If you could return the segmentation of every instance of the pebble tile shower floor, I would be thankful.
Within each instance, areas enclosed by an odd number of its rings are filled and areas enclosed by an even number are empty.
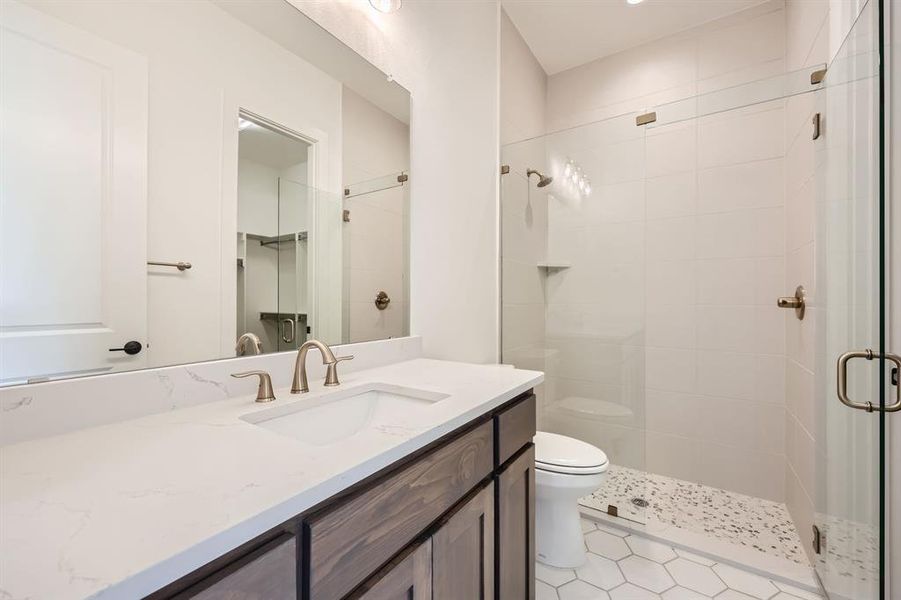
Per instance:
[[[593,494],[580,500],[581,504],[605,512],[609,504],[617,505],[620,516],[640,522],[646,522],[649,514],[661,522],[749,548],[803,565],[809,565],[793,522],[784,504],[690,482],[623,467],[611,465],[603,487]],[[638,496],[648,502],[648,508],[638,507],[630,501]]]
[[[536,568],[536,600],[710,600],[822,600],[820,595],[734,567],[724,564],[615,528],[583,519],[582,523],[588,555],[586,564],[578,569],[558,569],[537,563]]]

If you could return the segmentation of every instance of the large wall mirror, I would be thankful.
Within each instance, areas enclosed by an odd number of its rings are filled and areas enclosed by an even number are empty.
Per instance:
[[[334,345],[409,335],[409,93],[283,0],[192,0],[184,3],[135,0],[3,0],[0,9],[0,386],[297,349],[310,336]]]

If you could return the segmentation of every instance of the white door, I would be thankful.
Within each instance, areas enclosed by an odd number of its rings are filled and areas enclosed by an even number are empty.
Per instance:
[[[4,0],[0,5],[0,386],[33,378],[60,377],[145,367],[146,352],[109,351],[133,340],[146,345],[146,218],[147,64],[141,56],[21,4]]]

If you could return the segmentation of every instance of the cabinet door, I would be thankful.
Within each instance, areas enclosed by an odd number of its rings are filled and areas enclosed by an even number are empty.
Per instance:
[[[495,544],[494,485],[489,483],[452,515],[433,535],[433,600],[482,600],[494,597],[494,554]]]
[[[534,574],[535,554],[535,470],[534,446],[530,445],[524,450],[497,476],[498,502],[498,535],[497,546],[499,570],[498,575],[498,598],[505,600],[533,600],[535,596]]]
[[[375,577],[375,581],[368,585],[364,584],[364,590],[350,597],[354,600],[432,600],[432,545],[430,539],[415,548],[411,553]]]
[[[297,563],[295,537],[286,534],[233,565],[225,568],[221,574],[210,576],[216,583],[205,581],[177,596],[179,598],[190,598],[194,600],[295,600],[297,596]]]
[[[306,519],[305,524],[309,533],[309,576],[303,586],[308,586],[304,598],[311,600],[341,600],[365,581],[388,560],[406,548],[432,524],[455,506],[492,473],[493,453],[493,428],[491,422],[485,422],[373,483],[347,500],[331,505]]]

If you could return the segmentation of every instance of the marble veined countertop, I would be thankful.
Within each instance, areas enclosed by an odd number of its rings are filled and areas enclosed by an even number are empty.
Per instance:
[[[250,395],[2,447],[0,451],[0,599],[140,598],[326,499],[543,381],[542,373],[495,366],[417,359],[343,375],[340,388],[322,388],[321,381],[311,382],[311,393],[291,396],[286,388],[276,389],[276,402],[256,404]],[[309,402],[326,393],[374,382],[397,385],[448,394],[448,398],[424,407],[384,416],[344,442],[318,446],[276,433],[242,420],[242,416],[295,402]]]

